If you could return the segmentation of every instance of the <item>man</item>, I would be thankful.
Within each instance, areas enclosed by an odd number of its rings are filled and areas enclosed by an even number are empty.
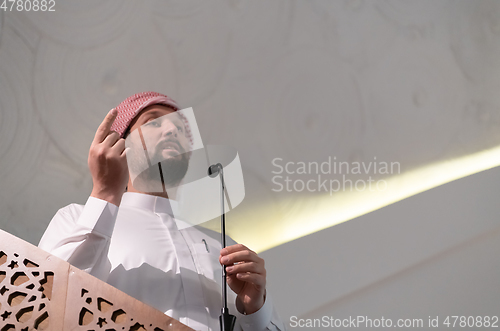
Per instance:
[[[245,246],[236,244],[228,239],[233,244],[221,250],[217,233],[198,227],[178,229],[171,208],[172,201],[165,192],[148,193],[138,188],[138,181],[133,182],[128,169],[124,136],[139,128],[150,130],[147,134],[155,142],[154,154],[169,160],[181,170],[177,176],[181,179],[184,174],[182,170],[187,154],[180,152],[189,150],[190,128],[183,123],[164,119],[178,110],[177,104],[167,96],[152,91],[130,96],[116,108],[109,112],[99,127],[90,148],[88,162],[93,181],[93,190],[85,206],[73,204],[59,210],[52,220],[40,242],[39,247],[65,260],[138,299],[160,310],[196,330],[218,330],[221,305],[221,284],[220,263],[227,266],[229,292],[228,301],[229,311],[237,317],[235,330],[284,330],[283,324],[279,319],[266,292],[266,272],[263,259]],[[142,183],[153,179],[146,176]]]

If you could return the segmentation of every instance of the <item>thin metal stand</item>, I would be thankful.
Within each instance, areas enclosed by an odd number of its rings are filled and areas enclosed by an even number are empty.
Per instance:
[[[235,316],[230,314],[227,305],[227,276],[226,267],[227,266],[223,265],[222,274],[222,301],[223,307],[219,318],[221,331],[233,331],[236,319]],[[223,174],[223,169],[222,164],[218,163],[214,165],[211,165],[208,169],[208,175],[213,178],[220,174],[221,190],[220,189],[221,206],[221,238],[222,248],[226,248],[225,229],[225,219],[224,198],[225,186]]]

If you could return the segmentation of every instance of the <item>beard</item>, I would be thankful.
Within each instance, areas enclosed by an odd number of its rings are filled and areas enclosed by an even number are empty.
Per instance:
[[[164,160],[160,163],[163,179],[164,184],[166,189],[171,188],[178,186],[186,174],[188,169],[189,161],[189,153],[183,153],[176,157],[172,157]]]
[[[127,159],[130,175],[132,179],[132,185],[138,190],[149,193],[160,192],[164,191],[163,186],[166,189],[177,187],[186,174],[189,166],[190,152],[168,157],[166,158],[162,157],[162,150],[158,150],[150,156],[151,164],[150,167],[145,156],[145,152],[140,145],[140,148],[132,148],[127,154]]]

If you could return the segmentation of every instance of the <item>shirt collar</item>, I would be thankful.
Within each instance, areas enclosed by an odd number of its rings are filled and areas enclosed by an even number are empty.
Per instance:
[[[147,194],[135,192],[125,192],[122,197],[120,207],[124,206],[137,208],[150,211],[156,213],[164,213],[168,214],[173,217],[172,206],[178,202],[166,198],[154,196]]]

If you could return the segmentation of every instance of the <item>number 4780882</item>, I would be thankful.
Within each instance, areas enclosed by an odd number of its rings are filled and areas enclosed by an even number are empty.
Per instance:
[[[35,11],[33,12],[42,11],[42,12],[49,11],[55,11],[55,0],[3,0],[0,6],[0,10],[7,11]]]

